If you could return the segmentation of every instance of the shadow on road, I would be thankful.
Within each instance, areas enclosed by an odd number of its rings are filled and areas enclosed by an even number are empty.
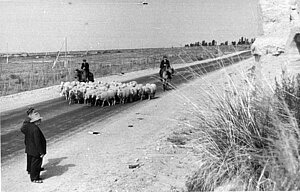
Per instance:
[[[59,165],[61,161],[67,158],[68,157],[59,157],[61,158],[48,159],[48,163],[43,166],[45,168],[45,172],[41,172],[43,173],[41,175],[43,179],[47,179],[52,177],[55,176],[59,176],[67,172],[70,167],[75,167],[75,164],[73,164]]]

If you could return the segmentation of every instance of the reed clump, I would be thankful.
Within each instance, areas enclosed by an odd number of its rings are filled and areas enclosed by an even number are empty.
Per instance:
[[[231,80],[226,91],[221,93],[218,91],[210,91],[205,94],[205,103],[198,108],[197,115],[193,118],[197,119],[197,129],[200,133],[198,139],[192,144],[198,149],[199,161],[199,166],[195,172],[189,177],[186,183],[188,191],[222,191],[237,190],[241,191],[248,190],[252,191],[261,190],[300,190],[300,131],[299,127],[300,101],[300,75],[293,77],[289,77],[284,71],[280,82],[276,81],[276,88],[272,90],[267,88],[257,81],[252,78],[245,78],[240,88]]]

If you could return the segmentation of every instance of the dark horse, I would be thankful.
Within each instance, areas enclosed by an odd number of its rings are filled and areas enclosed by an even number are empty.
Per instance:
[[[93,73],[89,72],[88,77],[88,79],[86,79],[86,72],[87,71],[83,70],[76,69],[75,72],[75,79],[76,79],[80,82],[87,82],[89,81],[94,82],[94,77]]]
[[[170,82],[172,78],[172,74],[174,74],[174,69],[169,67],[170,68],[165,68],[167,67],[163,68],[161,72],[161,76],[162,80],[163,88],[164,91],[169,88],[170,84],[169,82]]]

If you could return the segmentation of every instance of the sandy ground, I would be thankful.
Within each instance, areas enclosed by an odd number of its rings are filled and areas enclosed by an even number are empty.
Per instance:
[[[31,183],[26,171],[26,156],[17,156],[1,166],[2,191],[45,191],[49,192],[60,191],[66,192],[71,191],[186,191],[185,183],[187,178],[196,168],[199,162],[192,143],[188,142],[184,145],[174,145],[169,139],[178,133],[188,130],[188,125],[191,117],[188,111],[197,105],[201,104],[201,91],[216,85],[223,86],[229,76],[239,76],[243,71],[247,71],[254,63],[254,59],[250,58],[237,64],[203,76],[187,84],[181,86],[176,90],[167,92],[160,98],[144,102],[143,107],[134,106],[129,110],[119,114],[100,123],[95,122],[86,126],[82,131],[70,136],[48,144],[48,152],[44,159],[43,163],[46,170],[40,175],[44,180],[43,184]],[[266,58],[262,66],[263,75],[265,79],[273,79],[276,73],[281,71],[281,61],[277,58],[276,62],[268,62],[274,58]],[[89,131],[99,131],[99,135],[88,134]],[[129,165],[137,165],[139,166],[130,170]]]

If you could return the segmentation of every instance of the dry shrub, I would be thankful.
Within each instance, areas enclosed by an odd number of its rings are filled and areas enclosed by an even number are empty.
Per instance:
[[[198,170],[189,177],[186,183],[188,191],[237,190],[300,190],[299,173],[300,142],[299,138],[300,134],[299,126],[294,114],[299,114],[299,99],[292,102],[287,102],[290,94],[294,99],[300,93],[298,83],[285,83],[283,77],[282,88],[278,84],[275,95],[255,81],[246,79],[242,89],[238,89],[236,84],[232,81],[226,93],[220,93],[217,91],[207,92],[206,98],[201,99],[207,101],[198,110],[196,117],[198,126],[201,133],[194,146],[199,149],[199,153],[200,157]],[[299,90],[297,91],[290,91],[284,90],[287,84],[292,87],[288,90]],[[289,94],[281,95],[281,94],[289,92]]]
[[[289,76],[284,69],[283,71],[282,69],[281,83],[276,80],[278,79],[275,79],[276,86],[275,93],[276,97],[281,101],[285,102],[290,111],[292,112],[297,121],[298,125],[300,125],[300,74],[296,75],[296,77],[294,76]]]

